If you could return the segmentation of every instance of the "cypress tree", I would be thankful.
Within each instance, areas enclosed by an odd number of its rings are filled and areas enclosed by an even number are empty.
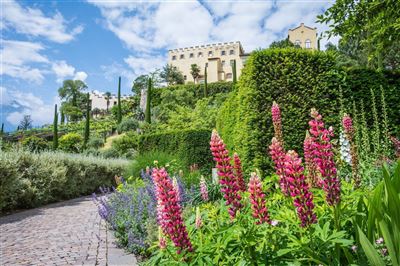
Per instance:
[[[208,93],[207,92],[207,85],[208,87],[207,80],[207,66],[205,66],[204,81],[204,97],[207,97]]]
[[[236,60],[233,60],[232,70],[233,74],[233,84],[236,84],[237,80],[236,67]]]
[[[1,135],[3,135],[4,131],[4,123],[2,123],[1,130],[0,136]]]
[[[90,102],[89,93],[87,93],[87,97],[86,116],[85,126],[84,143],[84,148],[86,148],[89,140],[90,132]]]
[[[57,104],[55,104],[54,118],[53,123],[53,150],[56,150],[58,147],[58,119]]]
[[[121,77],[119,77],[118,88],[118,109],[117,118],[118,124],[121,123],[122,119],[121,101]]]
[[[152,80],[149,76],[148,81],[148,85],[146,101],[145,119],[145,122],[149,123],[150,125],[151,121],[151,94],[152,84]]]
[[[61,122],[60,120],[61,125],[64,125],[65,121],[65,116],[62,110],[60,115],[61,117]]]

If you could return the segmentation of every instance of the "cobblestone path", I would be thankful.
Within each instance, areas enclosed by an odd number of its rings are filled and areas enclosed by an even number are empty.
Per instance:
[[[86,197],[49,205],[39,208],[29,210],[6,216],[0,218],[0,265],[77,265],[137,265],[134,256],[125,254],[122,250],[116,248],[113,239],[112,232],[108,231],[104,222],[99,216],[97,212],[97,208],[90,197]]]

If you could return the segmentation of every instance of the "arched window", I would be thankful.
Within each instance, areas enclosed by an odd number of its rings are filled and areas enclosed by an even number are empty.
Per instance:
[[[311,42],[308,38],[305,42],[305,48],[310,49],[311,47]]]
[[[295,45],[300,46],[301,44],[300,40],[296,40],[295,43]]]

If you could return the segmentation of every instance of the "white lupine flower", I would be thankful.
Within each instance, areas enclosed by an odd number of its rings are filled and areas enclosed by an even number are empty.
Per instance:
[[[350,165],[351,165],[351,159],[350,148],[350,144],[349,142],[343,133],[341,131],[339,140],[340,144],[340,149],[341,159],[346,162]]]

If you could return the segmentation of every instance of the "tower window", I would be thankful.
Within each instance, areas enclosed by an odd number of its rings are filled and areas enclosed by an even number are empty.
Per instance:
[[[194,54],[192,53],[190,53],[189,57],[192,58],[194,57]]]
[[[176,55],[172,56],[172,60],[176,60],[176,56],[174,56]]]
[[[229,52],[230,55],[234,55],[235,53],[233,49],[232,48]]]
[[[211,52],[210,50],[208,53],[208,56],[212,56],[213,54],[212,50]]]
[[[180,59],[184,59],[184,54],[181,54],[180,57]]]
[[[226,51],[221,51],[221,56],[225,56],[226,55]]]
[[[305,48],[311,49],[309,48],[311,48],[311,42],[308,38],[305,42]]]
[[[296,40],[295,43],[295,45],[300,46],[301,44],[300,40]]]
[[[203,53],[201,52],[199,52],[198,55],[198,57],[203,57]]]

